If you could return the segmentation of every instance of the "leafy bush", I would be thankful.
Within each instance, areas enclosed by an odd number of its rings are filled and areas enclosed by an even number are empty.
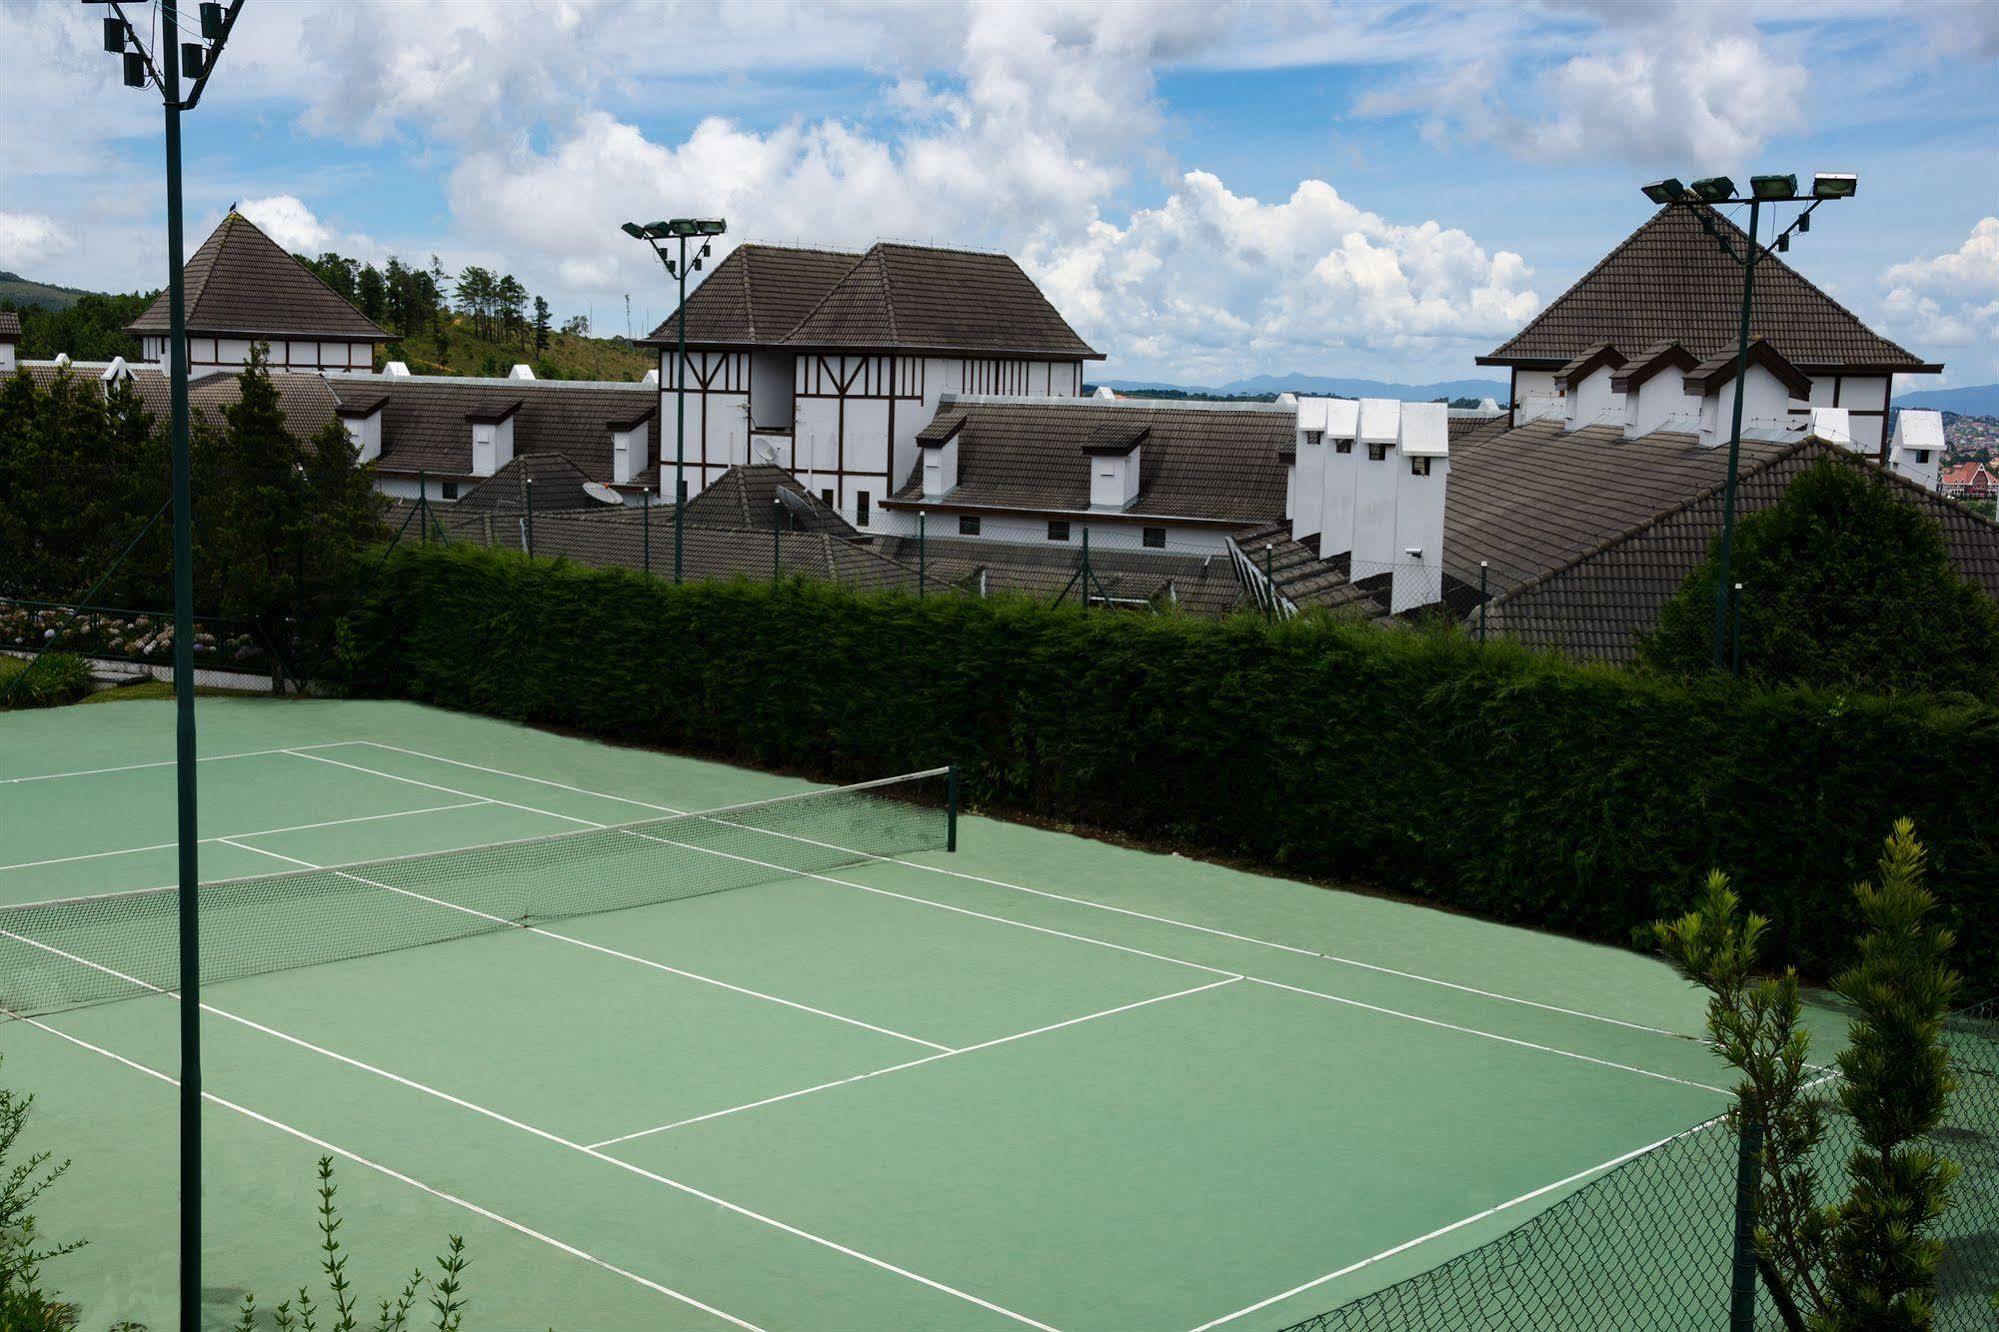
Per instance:
[[[35,1201],[69,1169],[69,1161],[51,1165],[52,1155],[43,1151],[19,1158],[16,1150],[34,1104],[33,1095],[20,1095],[0,1086],[0,1328],[22,1332],[53,1332],[75,1326],[75,1308],[41,1287],[41,1264],[84,1247],[81,1241],[50,1243],[41,1239],[33,1212]]]
[[[0,708],[34,708],[66,705],[82,698],[89,692],[92,680],[90,666],[82,659],[66,652],[47,652],[25,662],[12,658],[0,658],[6,665],[0,667]]]
[[[1999,767],[1999,709],[1919,695],[1849,696],[1585,667],[1453,633],[1388,632],[1372,626],[1114,615],[1024,601],[861,594],[818,583],[673,583],[499,551],[432,546],[399,550],[341,632],[348,687],[849,780],[959,760],[972,802],[1257,862],[1293,874],[1359,882],[1495,918],[1626,943],[1652,919],[1685,911],[1709,864],[1735,868],[1750,908],[1772,918],[1773,950],[1811,974],[1829,975],[1847,962],[1857,911],[1842,887],[1868,870],[1875,853],[1869,833],[1906,814],[1920,822],[1964,948],[1959,964],[1979,989],[1999,980],[1999,842],[1990,833],[1990,777]]]
[[[1776,504],[1739,520],[1732,580],[1743,584],[1739,631],[1742,674],[1771,682],[1888,689],[1966,690],[1990,697],[1999,685],[1999,604],[1963,580],[1951,562],[1940,523],[1897,492],[1893,482],[1842,460],[1825,457],[1799,476]],[[1710,669],[1719,542],[1662,610],[1658,627],[1639,644],[1642,661],[1679,674]]]

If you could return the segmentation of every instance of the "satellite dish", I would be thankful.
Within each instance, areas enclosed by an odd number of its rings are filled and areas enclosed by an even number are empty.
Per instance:
[[[609,504],[620,505],[624,503],[623,497],[612,487],[603,483],[594,481],[585,481],[582,487],[585,494],[598,501]]]
[[[767,438],[758,438],[753,441],[753,451],[757,462],[761,464],[775,464],[778,454],[775,442]]]

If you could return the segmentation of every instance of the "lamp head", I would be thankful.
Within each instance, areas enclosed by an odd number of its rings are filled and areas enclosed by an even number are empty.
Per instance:
[[[1812,196],[1816,199],[1837,199],[1853,197],[1857,192],[1857,175],[1853,173],[1817,173],[1814,178]]]
[[[1758,199],[1764,201],[1785,201],[1797,197],[1797,177],[1793,174],[1761,175],[1752,177],[1751,184],[1752,193]]]
[[[1676,178],[1666,178],[1641,187],[1644,194],[1649,200],[1657,204],[1668,204],[1676,202],[1687,195],[1686,187]]]
[[[635,222],[627,222],[621,225],[621,230],[631,237],[638,239],[648,239],[647,229]]]
[[[1696,180],[1693,184],[1692,189],[1694,194],[1704,202],[1714,203],[1726,200],[1734,196],[1736,189],[1733,181],[1724,175]]]

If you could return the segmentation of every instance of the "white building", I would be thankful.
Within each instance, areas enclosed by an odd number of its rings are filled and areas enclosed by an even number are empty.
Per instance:
[[[184,264],[184,303],[190,374],[237,368],[246,363],[255,344],[266,343],[271,370],[373,372],[375,346],[391,337],[323,283],[240,213],[232,211]],[[140,338],[145,361],[165,364],[170,331],[169,298],[164,291],[126,331]]]
[[[998,255],[882,242],[862,254],[745,243],[729,254],[687,299],[684,482],[690,497],[738,463],[776,463],[862,530],[875,526],[881,502],[906,484],[917,461],[917,439],[947,393],[1071,398],[1081,394],[1083,361],[1102,358],[1073,331],[1012,259]],[[660,349],[661,494],[671,497],[677,422],[673,364],[679,328],[677,311],[643,341]]]

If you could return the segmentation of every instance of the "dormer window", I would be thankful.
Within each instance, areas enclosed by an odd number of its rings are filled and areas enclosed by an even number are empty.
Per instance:
[[[1930,451],[1926,450],[1916,450],[1914,453],[1914,460],[1917,466],[1924,466],[1928,464],[1930,460]]]
[[[1381,461],[1385,460],[1388,444],[1384,442],[1370,442],[1367,447],[1369,461]]]
[[[1432,458],[1427,456],[1411,458],[1411,474],[1417,476],[1430,476]]]
[[[1354,441],[1351,439],[1340,439],[1336,441],[1335,448],[1336,453],[1341,454],[1348,454],[1352,453]]]

